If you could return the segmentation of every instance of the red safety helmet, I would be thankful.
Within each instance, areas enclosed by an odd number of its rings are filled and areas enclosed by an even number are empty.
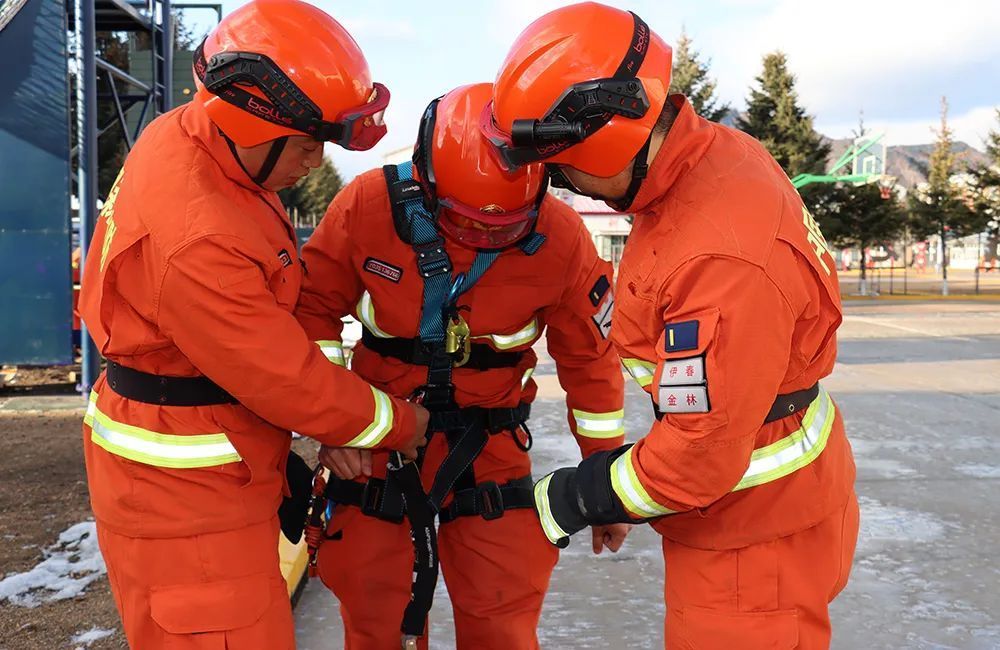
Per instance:
[[[649,137],[665,103],[670,82],[672,50],[634,13],[591,2],[556,9],[536,20],[521,33],[510,50],[495,81],[493,101],[482,115],[481,125],[506,169],[537,161],[569,166],[594,176],[609,177],[621,172],[648,145]]]
[[[204,104],[210,118],[231,140],[246,148],[287,136],[308,135],[320,141],[331,141],[353,151],[371,149],[387,133],[382,117],[389,100],[389,92],[383,85],[372,82],[367,61],[356,42],[340,24],[321,9],[300,0],[254,0],[225,17],[195,51],[194,74],[197,89],[195,100]]]
[[[500,249],[510,246],[532,232],[547,188],[547,178],[542,164],[531,164],[506,172],[497,162],[480,128],[480,117],[493,92],[493,84],[481,83],[460,87],[431,102],[425,110],[420,126],[413,157],[415,176],[423,188],[429,209],[437,215],[439,227],[446,236],[465,246],[478,249]]]

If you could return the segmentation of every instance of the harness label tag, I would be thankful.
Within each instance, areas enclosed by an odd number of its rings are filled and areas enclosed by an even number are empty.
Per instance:
[[[365,260],[363,267],[364,270],[389,280],[395,283],[399,283],[403,272],[401,268],[395,266],[383,261],[370,257]]]

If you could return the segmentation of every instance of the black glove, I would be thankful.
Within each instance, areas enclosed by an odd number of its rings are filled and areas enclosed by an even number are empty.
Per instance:
[[[278,511],[281,529],[286,538],[296,545],[300,541],[304,528],[312,492],[313,478],[313,471],[302,457],[290,450],[286,466],[286,479],[292,496],[284,497]]]
[[[625,510],[615,495],[611,483],[610,464],[632,446],[626,445],[615,450],[596,453],[581,462],[577,468],[562,468],[544,477],[535,484],[534,491],[535,506],[544,532],[549,541],[560,548],[568,546],[570,536],[591,525],[602,525],[616,523],[637,523]]]

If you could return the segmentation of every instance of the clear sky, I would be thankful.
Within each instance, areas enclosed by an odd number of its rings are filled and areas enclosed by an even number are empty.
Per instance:
[[[818,130],[831,137],[848,137],[857,124],[859,111],[863,109],[867,126],[886,131],[888,144],[930,143],[938,118],[940,96],[947,95],[951,106],[950,120],[958,138],[980,149],[986,132],[997,127],[994,108],[1000,105],[1000,2],[993,0],[828,0],[820,3],[791,0],[605,0],[609,4],[634,11],[670,44],[684,27],[703,56],[711,59],[721,98],[741,109],[765,53],[778,49],[787,52],[791,69],[797,75],[800,101],[815,118]],[[387,116],[390,132],[372,152],[355,153],[328,146],[328,152],[346,179],[381,163],[383,153],[412,143],[421,111],[429,100],[460,84],[492,80],[510,44],[521,30],[546,11],[570,3],[559,0],[428,0],[421,2],[394,0],[311,0],[345,25],[366,52],[374,78],[388,86],[393,96]],[[222,0],[225,13],[245,3],[241,0]]]

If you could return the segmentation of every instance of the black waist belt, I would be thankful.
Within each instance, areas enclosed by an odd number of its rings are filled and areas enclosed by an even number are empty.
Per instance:
[[[791,393],[778,395],[765,419],[765,424],[784,418],[800,411],[808,407],[817,397],[819,393],[819,386],[818,383],[809,388]]]
[[[506,510],[534,508],[533,480],[530,475],[500,485],[492,481],[481,483],[472,488],[454,491],[454,498],[439,514],[439,520],[443,524],[464,516],[481,516],[487,520],[498,519]],[[326,490],[327,498],[338,504],[358,507],[364,514],[394,523],[401,523],[407,510],[405,506],[401,487],[396,485],[396,481],[372,478],[365,483],[331,477]]]
[[[483,430],[490,434],[494,434],[509,430],[513,430],[527,421],[530,415],[530,403],[521,403],[515,408],[498,408],[468,407],[455,410],[443,411],[431,411],[427,428],[429,432],[448,432],[464,430]]]
[[[109,360],[106,367],[107,383],[113,391],[125,398],[145,403],[167,406],[203,406],[223,404],[238,404],[237,400],[222,388],[206,377],[181,377],[156,375],[129,368]]]
[[[367,328],[363,328],[362,341],[365,347],[382,356],[394,358],[407,364],[426,366],[430,364],[431,356],[418,339],[410,338],[380,338],[371,333]],[[481,370],[516,367],[520,362],[523,356],[522,352],[499,352],[484,344],[472,343],[469,360],[460,367]]]

